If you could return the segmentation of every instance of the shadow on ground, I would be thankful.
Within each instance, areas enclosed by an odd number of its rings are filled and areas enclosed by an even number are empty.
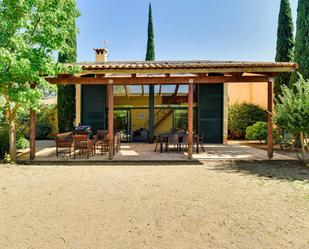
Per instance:
[[[273,179],[293,181],[304,181],[309,183],[309,168],[304,166],[300,163],[296,162],[287,162],[277,161],[279,162],[273,161],[275,162],[236,162],[220,164],[215,164],[212,168],[213,170],[222,171],[230,173],[252,174],[260,177],[264,177],[268,179]]]

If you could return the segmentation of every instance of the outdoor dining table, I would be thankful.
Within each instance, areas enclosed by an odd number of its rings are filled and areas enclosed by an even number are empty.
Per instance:
[[[176,134],[174,133],[161,133],[163,134],[159,134],[157,140],[158,138],[158,141],[155,148],[155,153],[157,150],[158,143],[160,143],[160,153],[163,153],[163,145],[164,143],[168,143],[168,140],[169,134]],[[199,141],[200,137],[198,134],[193,134],[193,146],[196,145],[196,153],[198,154],[200,150],[200,145]],[[182,139],[184,135],[184,133],[178,133],[178,135],[179,143],[182,144]]]

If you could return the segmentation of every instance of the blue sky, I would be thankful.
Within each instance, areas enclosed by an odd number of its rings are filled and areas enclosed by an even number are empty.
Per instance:
[[[155,34],[156,60],[196,60],[200,59],[221,60],[274,61],[275,53],[277,24],[280,0],[156,0],[152,0],[154,28]],[[77,23],[80,30],[78,37],[78,61],[94,61],[93,47],[103,47],[104,39],[109,41],[108,48],[110,52],[109,60],[144,60],[146,51],[148,12],[149,0],[77,0],[81,15]],[[293,18],[296,19],[297,0],[290,0],[293,11]]]

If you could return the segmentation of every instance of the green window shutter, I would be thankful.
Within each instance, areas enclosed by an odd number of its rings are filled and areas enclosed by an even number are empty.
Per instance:
[[[82,92],[81,96],[82,98],[81,103],[82,107],[81,114],[81,119],[82,125],[90,125],[94,133],[96,133],[97,129],[106,129],[106,86],[102,85],[82,85]]]
[[[199,84],[198,105],[198,133],[200,134],[204,133],[204,142],[209,143],[223,143],[223,84]]]

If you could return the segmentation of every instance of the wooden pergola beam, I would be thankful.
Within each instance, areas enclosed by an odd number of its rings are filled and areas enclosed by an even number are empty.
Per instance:
[[[138,77],[134,78],[130,77],[124,77],[102,78],[79,78],[75,77],[65,78],[59,77],[61,78],[46,78],[46,80],[52,84],[81,84],[88,85],[86,84],[103,85],[107,85],[110,80],[112,80],[114,85],[150,85],[173,84],[188,84],[188,79],[194,79],[194,84],[229,83],[235,83],[246,82],[244,83],[253,82],[268,82],[269,76],[244,76],[240,77],[226,76],[218,76],[196,77],[186,77],[180,76],[178,77]]]

